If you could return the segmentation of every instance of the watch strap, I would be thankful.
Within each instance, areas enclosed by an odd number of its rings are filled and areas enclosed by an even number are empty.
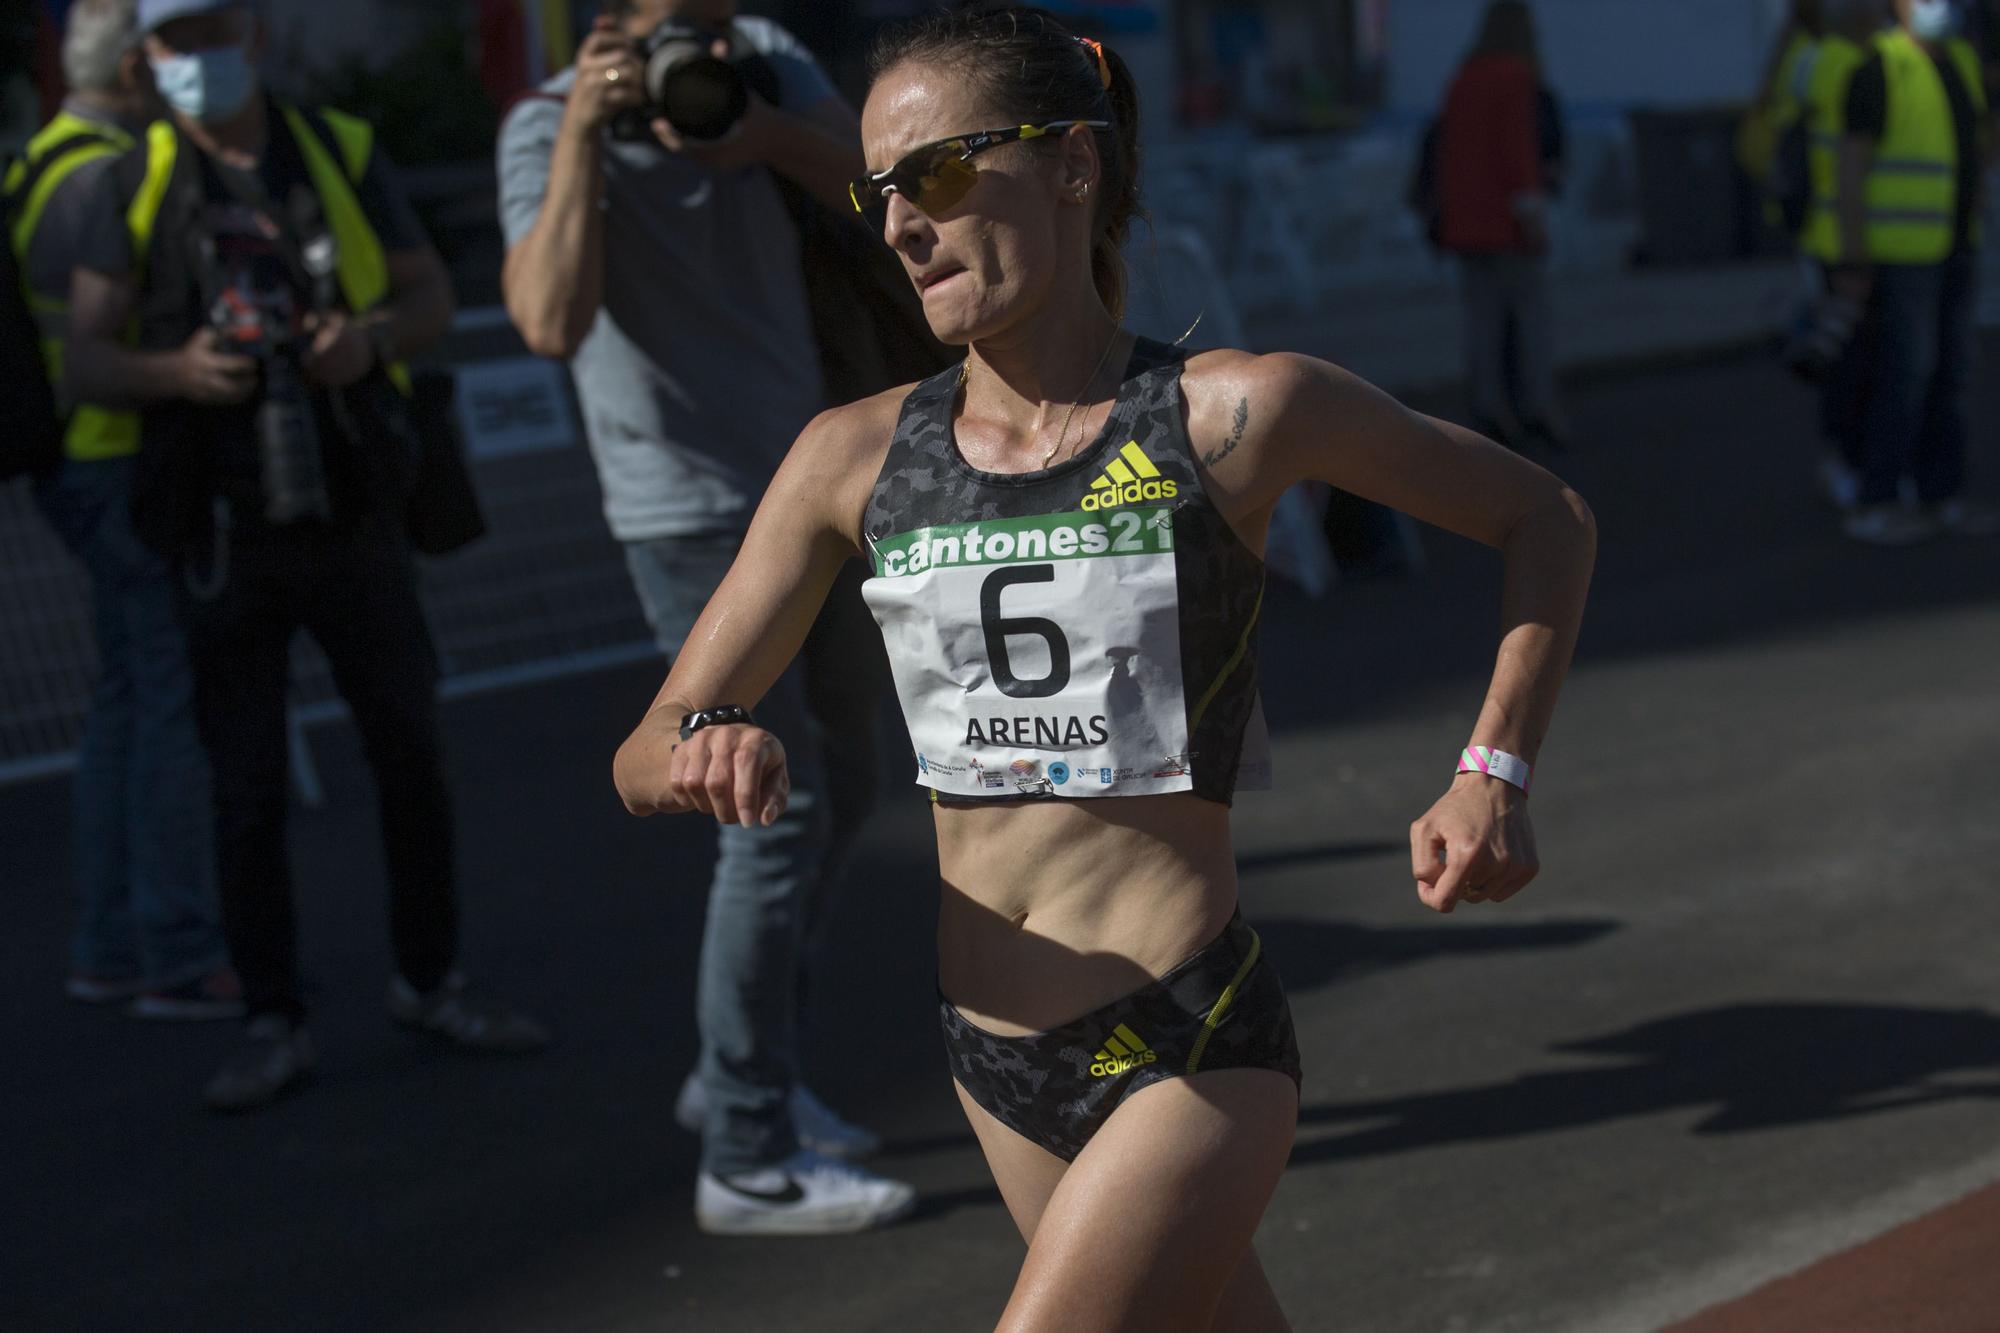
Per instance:
[[[679,730],[680,737],[683,741],[691,739],[696,732],[708,727],[723,725],[754,725],[754,719],[748,709],[735,705],[723,705],[696,711],[684,715]]]

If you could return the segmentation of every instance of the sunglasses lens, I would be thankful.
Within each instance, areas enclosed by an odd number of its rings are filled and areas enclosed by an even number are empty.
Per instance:
[[[975,168],[961,158],[961,148],[955,146],[935,151],[928,161],[907,159],[880,177],[863,177],[850,183],[849,196],[859,214],[878,232],[886,225],[889,192],[900,194],[922,212],[933,215],[951,208],[962,201],[978,178]]]
[[[913,200],[920,209],[931,215],[950,209],[963,200],[977,179],[976,169],[954,153],[946,153],[933,160],[919,182]]]

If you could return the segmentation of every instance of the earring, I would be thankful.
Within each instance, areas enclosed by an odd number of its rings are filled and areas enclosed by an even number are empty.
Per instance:
[[[1075,199],[1080,203],[1088,197],[1090,189],[1090,185],[1086,183],[1076,191]]]

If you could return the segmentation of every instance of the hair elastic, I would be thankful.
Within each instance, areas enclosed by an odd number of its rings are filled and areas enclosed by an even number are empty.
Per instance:
[[[1527,792],[1532,778],[1532,767],[1525,761],[1510,753],[1482,746],[1471,746],[1463,750],[1457,768],[1457,773],[1476,772],[1498,779]]]
[[[1102,86],[1107,90],[1111,88],[1113,80],[1102,43],[1096,40],[1077,36],[1075,40],[1081,45],[1089,49],[1094,56]]]

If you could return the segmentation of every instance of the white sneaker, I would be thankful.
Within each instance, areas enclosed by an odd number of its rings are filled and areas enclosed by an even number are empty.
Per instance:
[[[1842,530],[1850,539],[1877,546],[1896,547],[1915,545],[1932,539],[1939,534],[1939,522],[1926,511],[1892,503],[1868,506],[1852,510],[1843,521]]]
[[[674,1113],[676,1123],[683,1129],[691,1133],[702,1133],[705,1127],[707,1110],[705,1091],[697,1069],[687,1074],[676,1098]]]
[[[879,1136],[865,1128],[846,1121],[825,1104],[804,1084],[794,1085],[789,1105],[796,1135],[801,1145],[824,1156],[850,1161],[863,1159],[879,1151],[881,1144]],[[677,1096],[674,1111],[676,1123],[690,1133],[700,1133],[705,1129],[707,1110],[705,1091],[697,1073],[691,1072],[685,1079]]]
[[[707,1234],[756,1236],[849,1234],[881,1226],[905,1217],[915,1206],[915,1191],[910,1185],[880,1177],[854,1166],[824,1156],[807,1149],[776,1165],[725,1178],[703,1171],[698,1176],[695,1210],[698,1227]]]
[[[1853,510],[1858,502],[1860,490],[1860,476],[1838,453],[1829,452],[1823,455],[1815,467],[1815,475],[1820,488],[1828,501],[1843,512]]]

